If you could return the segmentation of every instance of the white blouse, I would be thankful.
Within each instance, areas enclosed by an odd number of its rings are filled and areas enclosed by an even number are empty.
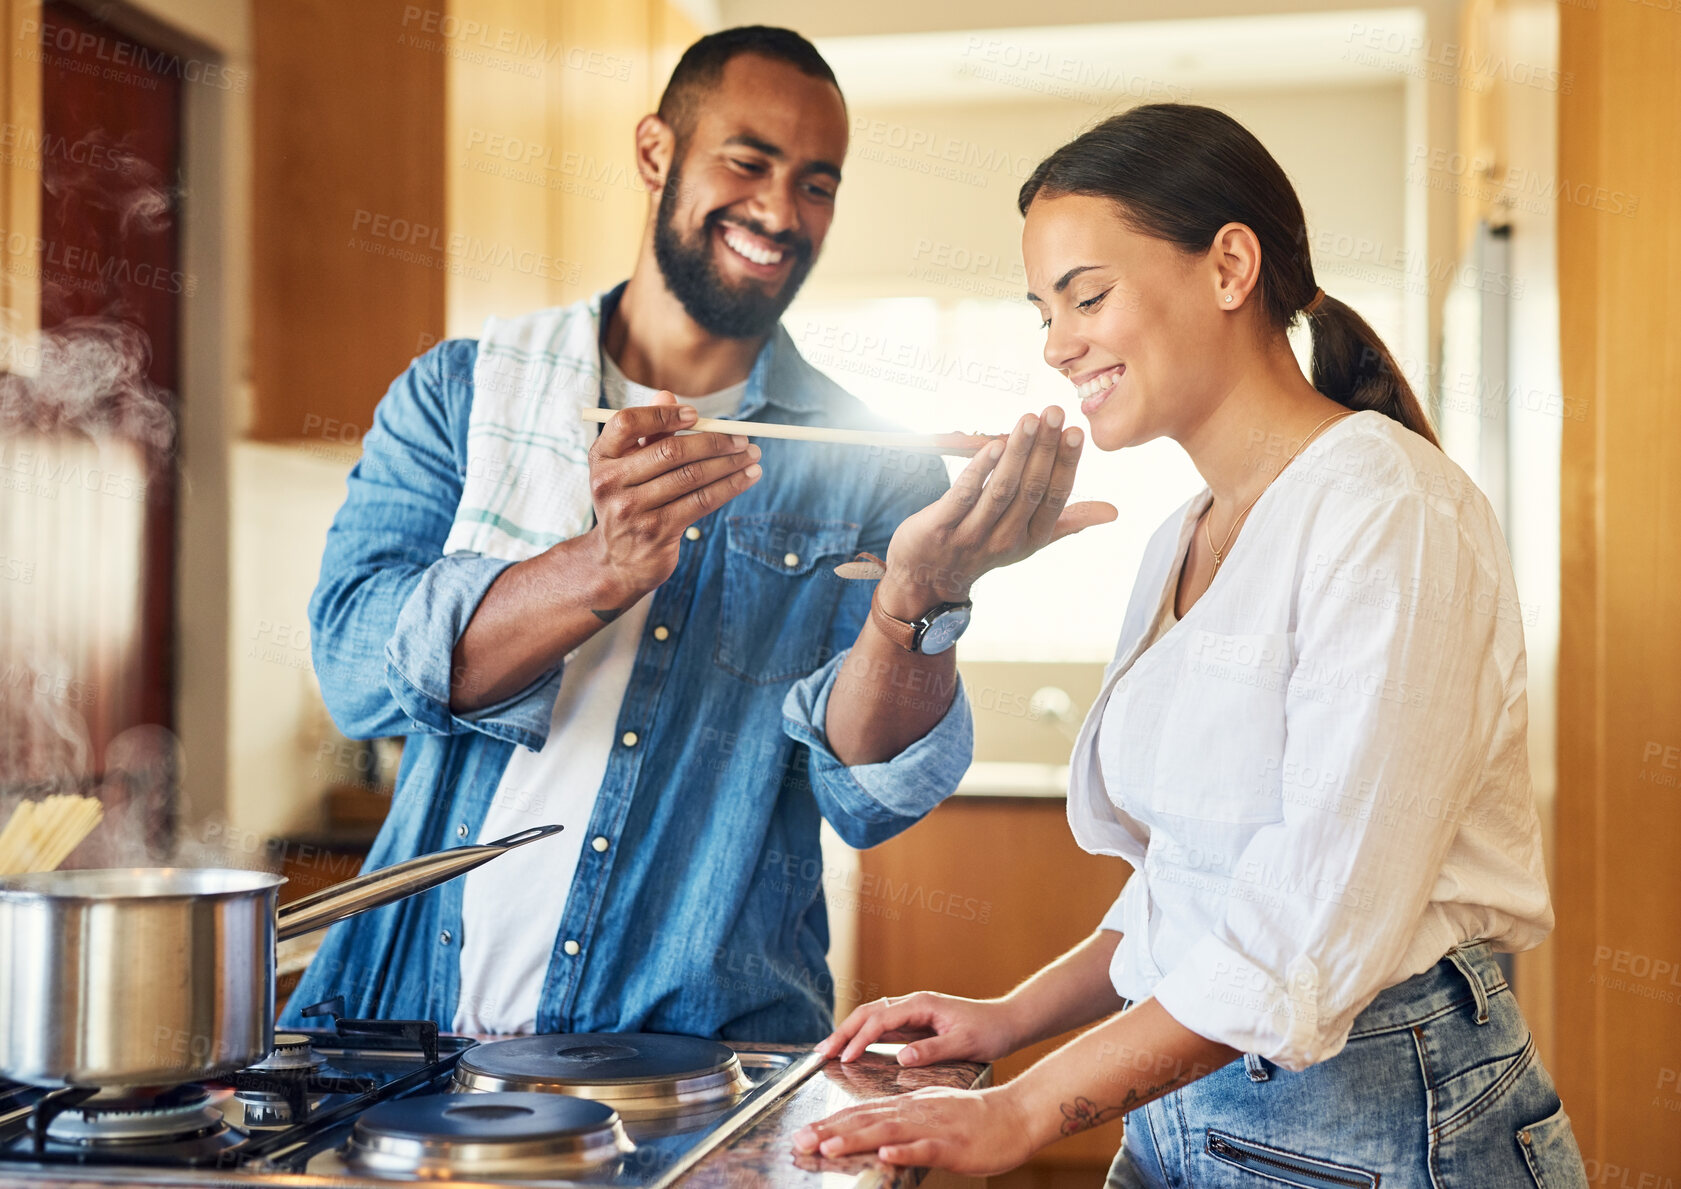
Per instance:
[[[1443,453],[1381,413],[1367,411],[1337,422],[1287,467],[1258,500],[1213,583],[1183,618],[1155,634],[1170,606],[1190,535],[1211,496],[1204,490],[1157,530],[1142,561],[1117,651],[1075,745],[1068,808],[1071,830],[1085,850],[1122,857],[1137,870],[1101,926],[1123,933],[1110,970],[1117,993],[1135,1000],[1151,995],[1188,1029],[1296,1071],[1338,1053],[1356,1016],[1380,991],[1430,967],[1457,943],[1481,938],[1508,952],[1537,946],[1553,923],[1526,749],[1527,712],[1521,611],[1503,538],[1487,500]]]

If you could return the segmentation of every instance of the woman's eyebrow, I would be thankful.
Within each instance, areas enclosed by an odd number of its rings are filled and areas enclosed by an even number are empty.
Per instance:
[[[1091,265],[1077,266],[1070,269],[1054,282],[1053,291],[1057,293],[1063,292],[1074,278],[1084,272],[1095,270],[1101,266]],[[1042,302],[1041,298],[1030,291],[1026,295],[1026,299],[1032,302]]]

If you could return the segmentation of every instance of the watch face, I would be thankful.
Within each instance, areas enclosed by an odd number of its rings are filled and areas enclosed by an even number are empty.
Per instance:
[[[934,614],[918,640],[918,651],[931,655],[942,653],[953,646],[969,625],[971,616],[971,609],[967,604],[948,607]]]

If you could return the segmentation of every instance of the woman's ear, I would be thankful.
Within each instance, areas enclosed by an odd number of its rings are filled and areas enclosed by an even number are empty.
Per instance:
[[[1220,309],[1230,311],[1242,308],[1259,280],[1261,261],[1261,249],[1255,233],[1245,223],[1226,223],[1215,235],[1208,254],[1214,288],[1213,297]]]
[[[676,137],[670,126],[656,114],[647,114],[639,122],[635,131],[635,151],[638,173],[646,189],[653,194],[661,191],[669,175],[675,151]]]

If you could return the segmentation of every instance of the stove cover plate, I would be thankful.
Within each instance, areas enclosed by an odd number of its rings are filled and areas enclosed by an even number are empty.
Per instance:
[[[343,1156],[351,1169],[432,1180],[471,1176],[505,1176],[526,1173],[575,1173],[617,1159],[632,1147],[616,1112],[604,1103],[550,1094],[491,1093],[470,1095],[446,1094],[388,1101],[372,1107],[357,1120]]]
[[[691,1078],[722,1072],[740,1066],[737,1057],[727,1045],[701,1038],[663,1034],[561,1034],[519,1037],[481,1044],[465,1054],[458,1068],[465,1073],[482,1074],[512,1082],[521,1080],[556,1086],[620,1084]]]
[[[585,1133],[611,1126],[616,1112],[601,1102],[556,1095],[510,1093],[473,1095],[435,1095],[390,1101],[373,1106],[358,1119],[357,1131],[407,1139],[428,1140],[462,1139],[477,1142],[520,1142]]]

